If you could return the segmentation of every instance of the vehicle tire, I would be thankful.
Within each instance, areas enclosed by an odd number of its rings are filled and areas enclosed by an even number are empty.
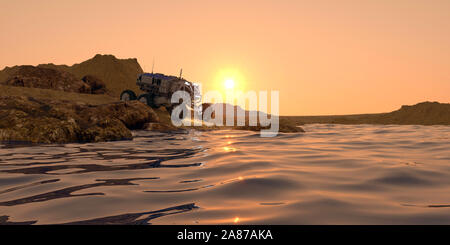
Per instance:
[[[136,98],[137,98],[135,93],[131,90],[126,90],[122,92],[120,96],[120,100],[123,101],[127,101],[136,100]]]
[[[154,107],[153,98],[151,95],[146,93],[147,94],[142,94],[138,97],[138,101],[139,101],[151,107]]]

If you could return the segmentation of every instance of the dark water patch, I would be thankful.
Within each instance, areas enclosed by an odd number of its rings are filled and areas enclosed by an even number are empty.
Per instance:
[[[370,181],[374,184],[378,184],[395,186],[408,187],[430,186],[441,185],[450,185],[450,179],[446,179],[447,175],[439,172],[426,170],[415,168],[407,168],[395,167],[397,168],[392,168],[382,171],[383,175],[377,178]]]
[[[35,187],[33,186],[39,185],[51,183],[54,183],[60,181],[60,179],[51,179],[49,180],[45,180],[28,184],[22,185],[23,186],[18,186],[6,189],[7,190],[0,190],[0,195],[6,193],[11,192],[22,189],[30,187]]]
[[[446,208],[450,207],[450,204],[436,205],[438,204],[434,205],[429,205],[426,207],[435,208]]]
[[[421,177],[412,175],[407,173],[395,173],[393,174],[388,174],[388,175],[372,180],[373,184],[384,184],[396,186],[410,187],[425,186],[429,186],[433,185],[433,182]]]
[[[260,203],[260,205],[267,206],[276,206],[283,205],[286,203],[280,202],[274,202],[270,203]]]
[[[0,202],[0,206],[13,206],[26,204],[30,203],[41,202],[57,199],[73,197],[89,196],[98,195],[104,195],[104,193],[100,193],[98,192],[94,193],[78,194],[73,194],[73,192],[103,186],[114,186],[137,185],[131,182],[137,180],[142,180],[159,179],[156,177],[154,178],[141,178],[119,179],[112,179],[96,180],[102,183],[97,183],[87,184],[69,187],[45,193],[23,198],[8,201]]]
[[[416,207],[433,208],[450,208],[450,204],[436,204],[424,205],[408,204],[400,204],[403,206]]]
[[[48,166],[44,166],[28,168],[23,168],[7,170],[3,170],[0,172],[11,173],[34,174],[66,175],[73,174],[87,173],[92,172],[115,171],[126,170],[135,170],[153,168],[175,168],[194,167],[201,166],[203,163],[183,164],[172,164],[166,165],[161,163],[161,161],[154,161],[150,162],[136,164],[129,164],[110,166],[106,165],[94,164],[76,164],[64,165]],[[73,172],[63,173],[49,173],[54,171],[71,169],[73,168],[76,169],[82,169]]]
[[[198,208],[194,203],[189,203],[191,204],[187,204],[154,211],[135,213],[131,213],[112,216],[105,217],[82,221],[71,222],[67,223],[63,223],[63,225],[148,225],[151,220],[165,216],[178,214],[191,211]],[[145,215],[147,217],[141,217]]]
[[[0,225],[31,225],[36,223],[38,221],[32,221],[18,222],[14,222],[9,220],[9,216],[5,216],[7,215],[3,216],[0,216]]]
[[[203,181],[201,179],[197,179],[195,180],[189,180],[181,181],[178,183],[193,183]]]

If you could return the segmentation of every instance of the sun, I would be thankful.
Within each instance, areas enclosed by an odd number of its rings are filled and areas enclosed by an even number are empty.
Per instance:
[[[226,79],[224,83],[225,88],[228,89],[233,89],[235,86],[235,81],[232,79]]]
[[[236,68],[222,68],[217,70],[212,84],[211,90],[220,93],[223,99],[231,95],[235,95],[242,91],[245,91],[247,82],[246,77],[241,71]]]

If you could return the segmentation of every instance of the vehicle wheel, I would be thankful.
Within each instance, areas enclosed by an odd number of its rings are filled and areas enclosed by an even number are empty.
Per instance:
[[[138,101],[139,101],[149,106],[154,107],[153,101],[153,97],[149,94],[145,93],[147,94],[142,94],[138,97]]]
[[[125,101],[136,100],[136,98],[137,98],[135,93],[131,90],[126,90],[121,93],[120,98],[121,101]]]

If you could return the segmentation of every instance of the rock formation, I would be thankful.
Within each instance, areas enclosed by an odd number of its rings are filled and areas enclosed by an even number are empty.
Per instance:
[[[144,73],[136,59],[118,59],[112,55],[103,55],[97,54],[92,58],[81,63],[70,66],[65,65],[45,64],[38,65],[37,67],[29,66],[21,66],[7,67],[0,71],[0,84],[5,84],[7,80],[9,85],[22,86],[35,87],[37,88],[60,89],[70,85],[75,88],[66,88],[61,91],[74,92],[80,92],[75,90],[82,85],[89,86],[94,85],[94,89],[86,91],[81,89],[82,93],[91,93],[98,94],[106,92],[117,99],[123,90],[130,89],[137,91],[140,89],[136,86],[136,80],[139,74]],[[49,86],[49,81],[53,81]]]
[[[0,141],[5,142],[59,143],[80,142],[93,142],[132,139],[131,129],[142,129],[148,123],[160,121],[152,109],[138,101],[124,102],[119,102],[95,106],[83,103],[77,103],[65,101],[37,100],[32,98],[16,96],[8,96],[6,97],[0,97]]]
[[[91,93],[91,87],[86,83],[81,80],[77,79],[73,74],[63,71],[52,69],[46,68],[42,68],[30,66],[18,66],[14,70],[4,83],[6,85],[25,87],[29,87],[58,90],[68,92],[87,93]]]
[[[71,73],[80,79],[88,75],[94,76],[104,82],[109,93],[113,96],[118,98],[121,92],[127,89],[130,89],[136,91],[140,91],[136,84],[136,80],[139,74],[143,73],[143,71],[137,60],[133,58],[127,59],[119,59],[112,55],[104,55],[96,54],[94,57],[79,64],[75,64],[71,66],[64,65],[44,64],[37,66],[39,67],[50,68],[68,72]],[[1,73],[0,78],[1,80]]]

